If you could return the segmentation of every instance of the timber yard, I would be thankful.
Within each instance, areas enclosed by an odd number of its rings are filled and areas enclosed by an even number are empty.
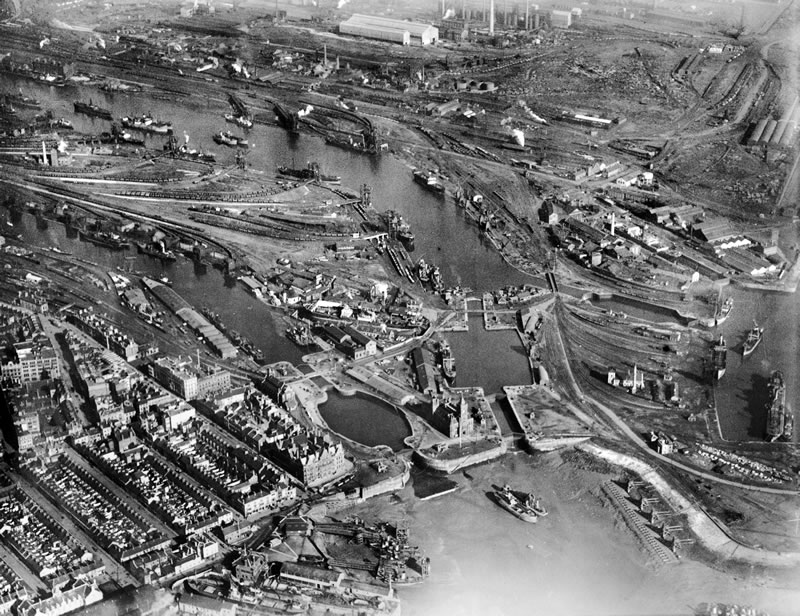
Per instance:
[[[0,298],[3,459],[0,463],[0,615],[313,615],[656,614],[778,616],[800,610],[800,454],[795,423],[800,390],[798,283],[800,279],[800,11],[795,0],[752,1],[600,0],[570,4],[521,0],[72,0],[0,0]]]

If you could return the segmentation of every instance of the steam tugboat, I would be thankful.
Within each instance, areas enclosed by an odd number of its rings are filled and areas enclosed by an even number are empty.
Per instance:
[[[547,510],[541,505],[539,498],[529,493],[518,493],[512,490],[507,483],[502,489],[496,488],[494,494],[496,502],[502,507],[523,521],[530,523],[534,523],[538,522],[538,518],[548,514]]]
[[[445,188],[436,174],[429,172],[424,172],[417,170],[413,170],[413,176],[414,182],[420,185],[428,190],[437,194],[442,195],[445,193]]]
[[[449,344],[447,340],[442,339],[439,343],[439,353],[443,376],[447,380],[450,385],[454,384],[456,377],[456,372],[455,361]]]
[[[764,329],[758,326],[757,322],[753,320],[754,325],[749,332],[743,346],[743,352],[742,350],[743,357],[746,357],[753,353],[762,340]]]

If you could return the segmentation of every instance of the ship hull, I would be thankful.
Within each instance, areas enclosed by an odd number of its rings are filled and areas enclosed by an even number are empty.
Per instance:
[[[532,508],[528,507],[517,502],[511,502],[508,497],[499,489],[493,493],[493,497],[496,503],[501,507],[519,519],[527,523],[538,523],[538,516]]]
[[[74,112],[107,120],[112,120],[112,116],[110,111],[97,107],[92,107],[85,103],[75,102],[74,105]]]

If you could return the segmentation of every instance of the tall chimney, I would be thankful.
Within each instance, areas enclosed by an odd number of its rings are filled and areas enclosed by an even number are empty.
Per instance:
[[[526,0],[525,19],[525,30],[529,30],[530,28],[529,15],[529,8],[530,0]]]
[[[615,234],[615,228],[616,224],[615,217],[615,212],[612,211],[611,216],[610,229],[610,233],[613,237]]]
[[[327,67],[328,62],[327,55],[327,46],[325,43],[323,46],[323,66]]]
[[[489,9],[489,34],[492,35],[494,34],[495,20],[495,13],[494,0],[490,0]]]

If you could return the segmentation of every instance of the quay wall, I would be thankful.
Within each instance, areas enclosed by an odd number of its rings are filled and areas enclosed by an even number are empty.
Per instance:
[[[650,465],[636,458],[597,446],[591,443],[578,445],[579,449],[636,473],[655,488],[661,496],[674,510],[684,512],[688,520],[690,528],[703,546],[714,553],[726,559],[773,567],[795,567],[800,565],[800,552],[777,552],[743,545],[731,537],[721,524],[691,502],[682,494],[675,489]]]
[[[415,459],[431,470],[448,474],[450,474],[458,470],[492,460],[502,456],[508,451],[508,445],[504,440],[496,447],[479,452],[451,459],[444,460],[430,456],[418,450],[414,452]]]

